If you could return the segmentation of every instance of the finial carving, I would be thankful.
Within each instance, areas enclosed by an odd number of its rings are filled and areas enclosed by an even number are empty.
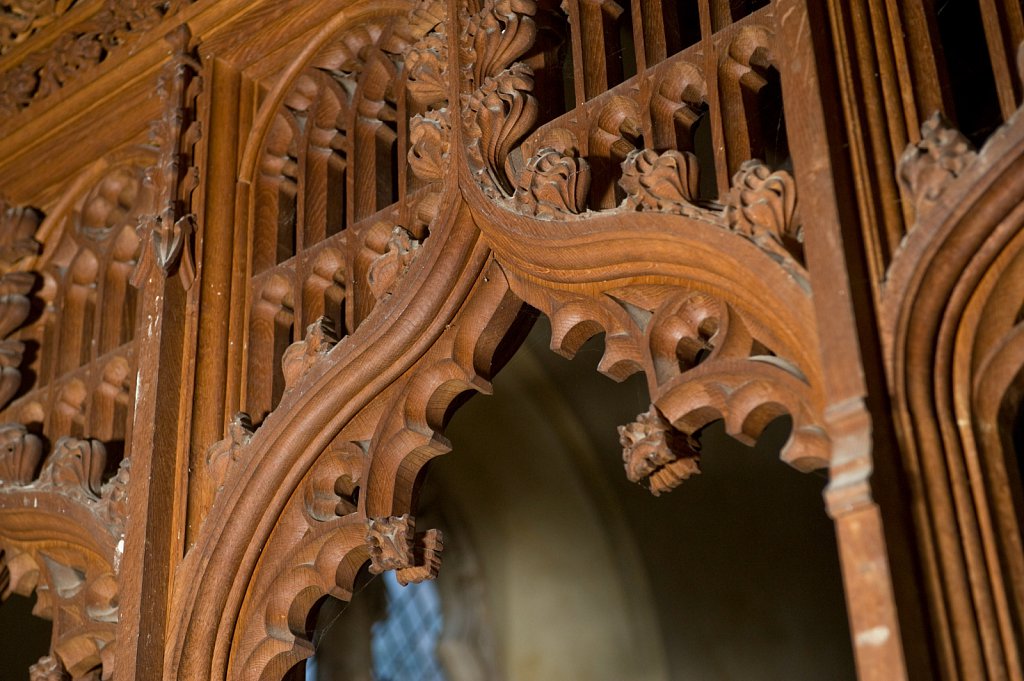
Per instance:
[[[699,443],[694,439],[676,430],[661,417],[653,404],[648,411],[639,415],[636,421],[618,428],[620,442],[623,447],[623,459],[627,476],[630,481],[646,485],[654,496],[670,491],[693,475],[699,473]]]
[[[208,450],[206,459],[208,472],[218,486],[224,483],[232,466],[236,463],[238,451],[250,441],[255,431],[250,415],[245,412],[238,412],[229,423],[227,437],[212,445]]]
[[[699,168],[697,158],[693,153],[669,150],[661,154],[649,149],[631,151],[622,163],[623,174],[619,183],[627,195],[625,204],[639,210],[651,210],[689,215],[696,215],[698,211],[696,205],[699,183]]]
[[[450,127],[448,110],[437,110],[413,117],[410,121],[410,141],[411,145],[408,155],[409,165],[418,178],[429,182],[442,180],[445,174],[445,168],[449,153]]]
[[[412,516],[406,515],[368,519],[368,530],[367,539],[370,549],[371,564],[369,569],[372,574],[379,574],[388,570],[394,570],[399,583],[404,585],[435,578],[440,568],[440,554],[443,548],[443,539],[440,530],[433,529],[421,534],[415,534],[415,522]]]
[[[282,359],[282,366],[286,388],[293,386],[313,365],[317,360],[328,352],[338,341],[338,335],[330,318],[322,316],[312,324],[307,327],[305,338],[290,345],[286,350]]]
[[[950,124],[940,112],[935,112],[922,124],[920,141],[907,147],[900,159],[898,166],[898,177],[901,185],[919,216],[938,201],[947,186],[963,172],[973,162],[977,155],[968,139]]]
[[[54,487],[72,496],[85,496],[94,500],[98,499],[101,489],[101,478],[106,465],[107,453],[103,443],[94,439],[82,439],[71,437],[62,437],[57,441],[40,474],[39,483],[41,487]]]
[[[773,171],[758,159],[745,161],[733,178],[733,186],[724,197],[726,221],[730,229],[748,238],[777,259],[783,262],[795,260],[786,247],[786,241],[802,242],[802,228],[795,220],[796,196],[795,184],[791,175],[783,170]]]
[[[16,423],[8,423],[0,425],[0,483],[25,485],[31,482],[42,458],[42,442],[39,437],[29,432],[24,425]]]
[[[529,160],[517,179],[517,185],[514,197],[516,206],[521,212],[541,218],[550,219],[563,218],[570,214],[579,214],[585,211],[590,183],[590,169],[587,160],[546,147],[541,149]]]
[[[145,185],[153,192],[155,211],[140,218],[140,230],[143,234],[144,250],[131,281],[138,288],[150,275],[152,266],[159,267],[167,277],[177,268],[185,289],[189,288],[195,275],[191,241],[195,228],[195,215],[187,212],[192,192],[198,184],[198,169],[191,164],[194,159],[194,148],[201,135],[199,122],[195,117],[195,101],[202,87],[201,66],[190,47],[191,35],[187,25],[182,25],[164,37],[171,47],[171,58],[160,79],[158,87],[164,106],[163,116],[154,122],[151,133],[154,142],[160,149],[160,159],[157,166],[147,171]]]
[[[386,294],[391,292],[398,280],[405,272],[418,253],[421,244],[403,227],[397,225],[393,228],[383,254],[377,257],[370,266],[368,272],[368,284],[375,298],[380,299]]]

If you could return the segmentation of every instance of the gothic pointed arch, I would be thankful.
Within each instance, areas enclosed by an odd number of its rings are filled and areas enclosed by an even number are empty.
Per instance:
[[[931,586],[948,606],[937,615],[964,674],[1002,675],[1020,666],[1021,605],[1024,562],[1021,535],[1020,445],[1013,440],[1020,406],[1022,359],[1020,354],[1022,233],[1020,166],[1024,159],[1024,131],[1019,114],[1011,118],[978,150],[938,113],[922,125],[921,141],[908,147],[900,163],[899,178],[916,216],[907,238],[892,260],[882,293],[887,362],[904,447],[916,484],[927,490],[927,504],[921,508],[922,543],[942,577]],[[940,526],[957,527],[955,535],[939,531]]]
[[[606,348],[598,370],[617,380],[642,372],[651,396],[651,409],[620,429],[627,476],[658,494],[670,491],[692,473],[700,461],[696,434],[712,421],[723,420],[730,435],[749,442],[780,414],[794,421],[781,457],[803,471],[830,467],[833,461],[817,326],[801,244],[806,217],[801,215],[791,174],[745,158],[714,203],[700,192],[700,173],[729,177],[726,155],[698,159],[685,123],[702,115],[701,63],[696,48],[687,48],[611,90],[593,92],[576,110],[539,125],[531,66],[537,31],[534,2],[486,2],[461,9],[452,3],[424,0],[415,3],[353,4],[318,30],[262,96],[240,156],[238,172],[247,257],[245,286],[239,412],[204,458],[218,490],[175,576],[166,678],[273,679],[312,653],[310,612],[323,597],[350,598],[359,566],[396,571],[399,581],[430,579],[439,568],[444,538],[415,524],[415,489],[428,461],[450,450],[444,427],[466,395],[491,391],[490,380],[512,353],[538,310],[552,320],[552,349],[569,357],[589,338],[603,332]],[[647,113],[666,107],[659,74],[678,71],[695,80],[693,89],[671,94],[683,128]],[[617,168],[615,185],[594,187],[592,167]],[[317,291],[337,285],[330,309]],[[770,11],[746,19],[771,24]]]

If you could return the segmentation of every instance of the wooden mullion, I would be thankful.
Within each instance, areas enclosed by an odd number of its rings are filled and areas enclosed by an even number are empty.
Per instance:
[[[714,37],[711,0],[700,0],[701,48],[704,58],[704,70],[707,87],[708,123],[711,127],[712,143],[714,153],[715,171],[718,195],[722,196],[729,190],[730,182],[726,149],[724,126],[718,79],[718,57]]]

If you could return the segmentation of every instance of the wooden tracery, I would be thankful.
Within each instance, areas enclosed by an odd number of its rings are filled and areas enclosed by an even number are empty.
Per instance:
[[[278,679],[311,652],[310,614],[324,597],[350,598],[359,570],[395,570],[400,582],[433,578],[440,567],[444,538],[416,522],[416,488],[430,459],[450,451],[444,428],[467,395],[485,393],[539,312],[551,319],[551,349],[570,358],[592,336],[604,334],[600,371],[616,380],[643,373],[651,407],[619,428],[626,476],[659,496],[699,471],[701,428],[719,419],[733,437],[751,442],[779,415],[793,420],[781,458],[801,470],[829,468],[826,508],[837,524],[856,654],[862,678],[906,678],[880,519],[871,491],[871,422],[866,405],[851,308],[835,194],[841,178],[822,168],[840,155],[821,142],[826,108],[815,65],[822,45],[805,37],[826,12],[799,0],[724,2],[469,0],[357,0],[340,7],[270,0],[220,10],[212,2],[50,2],[0,15],[0,50],[14,65],[0,70],[0,108],[22,123],[58,89],[80,102],[91,90],[74,75],[91,69],[128,94],[154,88],[151,135],[101,133],[109,149],[36,192],[47,211],[0,205],[0,540],[5,592],[37,593],[38,613],[54,620],[53,650],[32,671],[41,678]],[[867,179],[864,149],[855,146],[862,225],[877,201],[886,232],[867,234],[869,289],[914,507],[941,667],[949,678],[1020,678],[1024,556],[1018,519],[1024,498],[1008,433],[1020,418],[1020,119],[1005,105],[1017,86],[1005,75],[1005,35],[987,24],[1005,125],[979,153],[937,117],[914,132],[918,105],[906,106],[884,152],[914,141],[902,160],[874,154],[887,171]],[[859,30],[866,19],[860,2],[829,10],[831,36],[841,43],[848,17]],[[994,3],[1016,39],[1023,30],[1011,3]],[[155,40],[120,58],[116,48],[146,31]],[[140,65],[121,82],[106,61]],[[57,36],[47,27],[66,13],[76,20]],[[871,182],[888,187],[876,201],[862,196]],[[140,630],[160,644],[147,650]]]
[[[165,673],[175,677],[277,678],[310,652],[308,615],[323,596],[349,598],[357,568],[369,559],[372,571],[395,569],[402,581],[428,578],[437,571],[443,539],[428,528],[418,533],[412,515],[415,483],[428,460],[449,450],[442,431],[464,394],[490,391],[489,380],[506,360],[536,308],[552,318],[552,348],[569,356],[588,338],[603,331],[607,348],[599,369],[620,380],[641,370],[651,387],[652,409],[622,430],[627,473],[659,494],[674,487],[697,466],[696,432],[712,420],[725,419],[729,432],[749,441],[779,414],[791,414],[795,428],[782,456],[803,470],[829,465],[830,453],[809,286],[802,260],[794,180],[786,173],[753,161],[741,165],[715,204],[701,197],[698,172],[727,173],[726,156],[697,159],[692,129],[712,107],[695,49],[686,49],[606,93],[584,89],[585,104],[536,128],[539,108],[533,96],[536,28],[534,3],[489,2],[459,13],[435,1],[410,7],[411,25],[389,23],[339,34],[364,41],[357,58],[348,37],[311,55],[292,81],[279,83],[263,101],[253,158],[252,231],[246,358],[249,381],[274,379],[247,393],[260,401],[251,423],[242,415],[207,457],[222,486],[183,565],[171,608],[185,615],[174,623]],[[306,274],[326,248],[343,264],[344,319],[312,323]],[[390,189],[382,184],[393,144],[406,154]],[[603,164],[622,179],[594,190],[592,166]],[[690,80],[679,92],[655,86],[665,73],[678,73]],[[377,186],[362,186],[349,170],[376,167]],[[333,161],[336,175],[330,190],[318,184]],[[642,238],[619,226],[633,215]],[[752,291],[740,272],[763,283]],[[268,490],[257,505],[248,490]],[[556,254],[575,252],[575,267]],[[745,23],[771,18],[755,12]],[[730,32],[711,38],[728,45]]]
[[[8,580],[5,593],[36,594],[36,614],[55,622],[51,654],[38,664],[38,673],[68,674],[75,678],[110,678],[114,668],[114,644],[119,607],[117,575],[124,547],[137,350],[138,299],[129,283],[141,245],[135,222],[148,205],[143,176],[154,155],[142,148],[98,163],[81,177],[63,203],[39,225],[31,211],[9,208],[4,217],[18,221],[5,267],[9,327],[6,333],[12,356],[21,356],[7,368],[11,387],[4,413],[0,513],[5,518],[0,536]]]

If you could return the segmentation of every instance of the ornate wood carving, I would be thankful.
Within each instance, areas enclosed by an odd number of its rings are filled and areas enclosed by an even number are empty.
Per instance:
[[[151,274],[151,269],[156,266],[166,274],[177,272],[181,278],[184,288],[188,289],[195,277],[195,269],[192,240],[195,229],[195,215],[189,211],[191,194],[199,183],[198,169],[193,165],[195,146],[200,136],[200,126],[195,117],[196,100],[202,88],[201,66],[190,49],[191,33],[185,24],[165,36],[172,54],[158,85],[164,105],[164,116],[153,124],[151,136],[161,155],[159,165],[148,171],[146,183],[153,196],[155,211],[140,221],[140,232],[144,245],[140,260],[132,277],[132,284],[139,288]]]
[[[370,572],[377,574],[394,569],[399,583],[403,585],[435,578],[440,568],[440,556],[443,546],[442,533],[433,529],[416,535],[414,519],[408,514],[399,517],[379,518],[369,518],[367,524],[368,531],[367,538],[371,563]]]
[[[978,154],[950,124],[917,112],[945,104],[922,1],[693,3],[692,28],[675,16],[683,6],[567,0],[558,8],[529,0],[354,0],[343,7],[292,0],[219,0],[181,1],[17,0],[0,8],[0,113],[19,126],[1,168],[45,157],[47,179],[20,183],[10,194],[49,213],[0,205],[0,539],[7,592],[37,593],[39,614],[54,620],[54,645],[31,671],[32,678],[277,679],[312,652],[310,614],[323,597],[350,598],[360,569],[394,570],[402,584],[437,575],[442,536],[414,531],[416,482],[430,459],[447,453],[446,422],[468,394],[485,393],[538,312],[550,318],[552,350],[570,358],[589,338],[604,334],[599,371],[616,380],[643,375],[651,407],[619,430],[627,478],[662,495],[699,470],[701,430],[714,421],[748,444],[780,415],[793,421],[780,458],[801,470],[829,468],[828,512],[835,518],[862,678],[906,679],[880,524],[870,487],[872,426],[863,401],[875,346],[881,346],[924,563],[944,678],[1019,677],[1024,568],[1014,454],[1005,433],[1021,411],[1021,164],[1024,128],[1013,110],[1005,46],[1024,37],[1020,11],[994,0],[984,22],[1004,126]],[[131,104],[162,112],[148,139],[111,118],[158,69],[155,44],[175,20],[189,22],[169,33],[159,102]],[[37,123],[15,114],[61,90]],[[93,108],[70,110],[111,84],[113,93]],[[71,129],[102,157],[67,148]],[[825,101],[822,84],[838,83],[842,102]],[[130,446],[143,447],[132,486]],[[89,71],[97,84],[63,88]],[[105,457],[125,453],[112,478]],[[883,395],[871,416],[888,423]],[[870,277],[844,270],[865,259]],[[836,130],[818,130],[838,110]]]
[[[638,371],[646,373],[664,442],[689,444],[670,456],[629,428],[625,437],[636,450],[628,470],[638,480],[647,477],[654,492],[668,491],[694,464],[694,436],[712,420],[725,419],[728,432],[750,442],[778,415],[791,414],[795,426],[782,458],[805,470],[828,465],[830,452],[809,294],[800,263],[783,247],[799,243],[792,178],[756,165],[744,168],[724,210],[698,197],[696,161],[679,151],[621,153],[626,201],[603,211],[592,211],[585,148],[564,141],[586,138],[554,121],[536,134],[558,143],[523,147],[538,117],[532,70],[521,61],[535,35],[533,3],[486,3],[451,26],[436,4],[422,2],[413,13],[428,17],[411,37],[407,27],[384,28],[382,35],[412,39],[409,98],[422,108],[408,123],[408,168],[423,185],[407,186],[394,207],[374,213],[361,207],[356,177],[345,230],[323,242],[354,251],[351,289],[357,295],[365,280],[373,302],[354,304],[346,339],[327,354],[314,325],[302,341],[279,354],[285,390],[256,433],[226,440],[212,451],[234,460],[194,548],[185,559],[172,609],[185,615],[175,619],[169,673],[174,677],[270,678],[309,654],[306,614],[323,593],[347,598],[357,566],[369,558],[373,571],[396,570],[402,583],[432,577],[438,569],[441,537],[432,531],[416,537],[412,523],[413,482],[426,461],[449,450],[442,433],[447,409],[464,392],[489,392],[489,378],[504,361],[497,348],[522,333],[530,305],[552,318],[553,348],[569,356],[598,331],[607,335],[601,370],[618,380]],[[293,277],[317,246],[302,240],[272,254],[261,234],[304,234],[301,200],[310,189],[303,128],[336,81],[309,69],[275,100],[284,108],[264,114],[268,144],[255,205],[255,255],[251,339],[264,338],[271,321],[290,342],[298,312]],[[371,110],[386,124],[398,92],[379,87],[360,101],[361,75],[354,82],[355,135],[346,131],[346,161],[360,163],[362,124],[380,144],[382,127],[369,124]],[[618,226],[642,209],[644,229],[662,245],[654,249]],[[355,74],[386,71],[369,48],[349,68]],[[347,502],[336,491],[342,469],[359,489],[358,505]],[[577,253],[579,270],[566,269],[561,248]],[[244,490],[266,490],[266,500],[256,505]],[[596,154],[620,154],[614,141]],[[217,621],[195,616],[211,607]],[[595,286],[590,267],[605,271]],[[754,292],[742,280],[761,282]]]
[[[672,490],[693,474],[699,473],[699,443],[692,438],[686,437],[671,427],[652,406],[649,411],[639,415],[636,421],[618,428],[627,477],[633,482],[646,484],[654,496]]]
[[[207,469],[210,475],[218,485],[222,485],[231,467],[236,463],[238,450],[250,441],[255,430],[250,415],[244,412],[239,412],[232,419],[228,427],[228,436],[222,440],[212,445],[207,454]]]
[[[125,463],[110,482],[100,485],[106,459],[105,447],[99,441],[63,438],[55,444],[36,480],[32,480],[42,454],[42,441],[19,424],[6,424],[0,429],[6,442],[2,457],[0,492],[0,548],[8,578],[5,593],[36,594],[35,614],[55,621],[51,653],[31,669],[32,678],[109,679],[114,671],[113,644],[119,612],[117,573],[123,548],[123,530],[127,496],[128,469]]]
[[[151,29],[166,17],[191,4],[192,0],[106,0],[92,16],[62,33],[51,44],[20,59],[17,65],[0,73],[0,115],[11,116],[26,108],[36,100],[56,93],[81,73],[103,62],[118,46]],[[60,0],[56,2],[31,2],[32,10],[25,13],[28,3],[18,1],[13,11],[3,11],[0,34],[0,54],[25,38],[26,34],[54,15],[66,10],[73,2]],[[47,18],[47,6],[52,8]]]
[[[926,213],[937,202],[948,185],[963,173],[966,168],[975,160],[976,154],[970,142],[943,117],[941,113],[935,112],[921,127],[921,140],[916,144],[908,146],[899,162],[898,177],[906,194],[912,202],[915,210],[920,215]]]
[[[0,55],[6,53],[15,45],[23,42],[29,38],[40,28],[52,22],[57,18],[65,13],[75,4],[76,0],[17,0],[7,4],[0,15]]]

